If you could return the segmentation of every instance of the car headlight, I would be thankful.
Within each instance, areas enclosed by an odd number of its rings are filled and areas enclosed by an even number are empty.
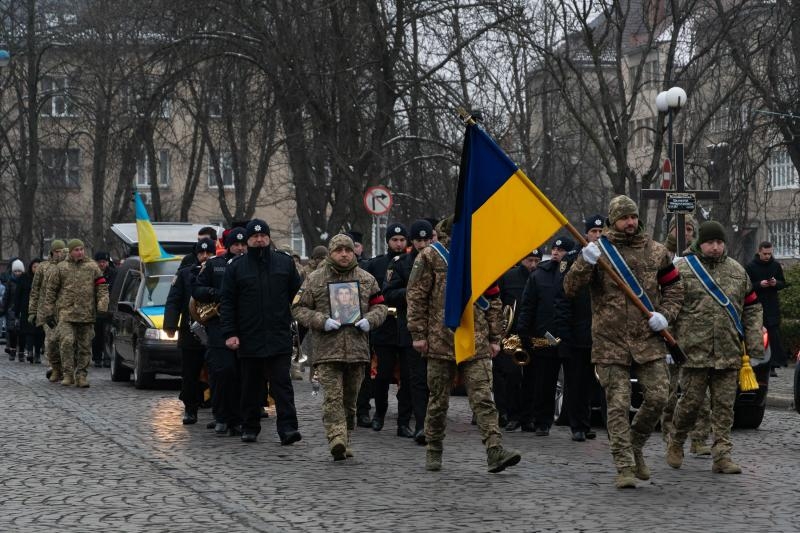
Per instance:
[[[146,328],[144,337],[147,339],[167,341],[172,340],[177,341],[178,337],[178,333],[176,331],[173,337],[168,334],[168,333],[161,329],[153,328]]]

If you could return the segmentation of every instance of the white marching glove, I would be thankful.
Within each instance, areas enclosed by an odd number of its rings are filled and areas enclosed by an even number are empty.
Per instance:
[[[362,318],[354,324],[354,325],[360,329],[365,332],[367,332],[370,330],[370,326],[369,322],[366,318]]]
[[[671,354],[669,353],[667,353],[665,357],[665,360],[668,365],[674,365],[675,363],[675,362]]]
[[[663,330],[668,327],[668,322],[665,316],[658,312],[653,312],[651,316],[648,320],[649,327],[654,331],[658,332]]]
[[[337,330],[341,327],[341,323],[336,320],[331,318],[327,318],[324,325],[324,330],[326,331],[330,331]]]
[[[595,242],[591,242],[582,248],[581,253],[585,261],[590,264],[593,265],[597,264],[602,252]]]

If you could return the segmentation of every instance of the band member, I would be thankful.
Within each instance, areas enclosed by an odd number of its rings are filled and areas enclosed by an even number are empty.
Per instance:
[[[607,407],[607,424],[612,454],[617,471],[616,488],[632,488],[636,486],[636,479],[649,480],[650,472],[644,460],[643,447],[657,423],[667,399],[669,383],[665,359],[665,345],[658,332],[667,328],[669,320],[674,320],[681,308],[684,292],[679,273],[672,263],[665,247],[648,237],[639,221],[637,204],[623,194],[611,200],[606,227],[600,240],[604,251],[595,242],[586,245],[563,280],[566,297],[574,297],[582,286],[590,285],[593,315],[592,330],[592,361],[605,392]],[[653,309],[649,319],[627,299],[627,295],[596,265],[601,254],[614,254],[616,268],[629,271],[631,282],[640,286],[642,303]],[[631,388],[630,381],[632,369],[643,389],[643,401],[633,420],[629,421]]]
[[[676,321],[676,333],[688,358],[681,368],[680,382],[682,393],[676,408],[666,456],[667,463],[675,469],[682,465],[684,443],[690,430],[694,427],[697,414],[708,393],[711,398],[711,422],[714,439],[712,451],[714,473],[741,474],[741,467],[730,458],[732,446],[730,435],[733,422],[733,407],[737,390],[739,369],[742,363],[742,348],[746,344],[746,353],[752,357],[763,357],[760,326],[762,319],[760,306],[745,269],[726,254],[726,236],[723,226],[714,220],[700,224],[698,237],[684,261],[679,262],[678,266],[685,289],[684,303]]]

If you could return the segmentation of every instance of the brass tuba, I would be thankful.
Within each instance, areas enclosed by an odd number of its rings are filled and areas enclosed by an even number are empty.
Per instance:
[[[514,320],[517,302],[515,301],[513,305],[504,305],[502,312],[502,320],[503,338],[501,342],[503,352],[511,356],[513,362],[519,366],[527,366],[530,362],[530,354],[523,348],[521,338],[516,334],[510,335]]]
[[[524,349],[522,338],[515,334],[503,339],[502,343],[503,351],[511,356],[513,362],[519,366],[526,366],[530,363],[531,355],[528,350]],[[544,337],[532,337],[528,339],[530,347],[534,350],[539,349],[556,347],[560,344],[561,339],[552,335],[550,332],[545,332]]]
[[[189,303],[189,311],[192,318],[197,322],[203,325],[207,324],[209,320],[219,315],[219,303],[204,303],[198,302],[191,296]]]

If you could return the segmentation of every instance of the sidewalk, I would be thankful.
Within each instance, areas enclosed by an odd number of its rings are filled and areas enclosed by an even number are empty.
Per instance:
[[[794,409],[794,401],[793,384],[795,368],[795,360],[790,360],[788,368],[777,368],[778,377],[770,377],[767,399],[767,407],[782,409]]]

